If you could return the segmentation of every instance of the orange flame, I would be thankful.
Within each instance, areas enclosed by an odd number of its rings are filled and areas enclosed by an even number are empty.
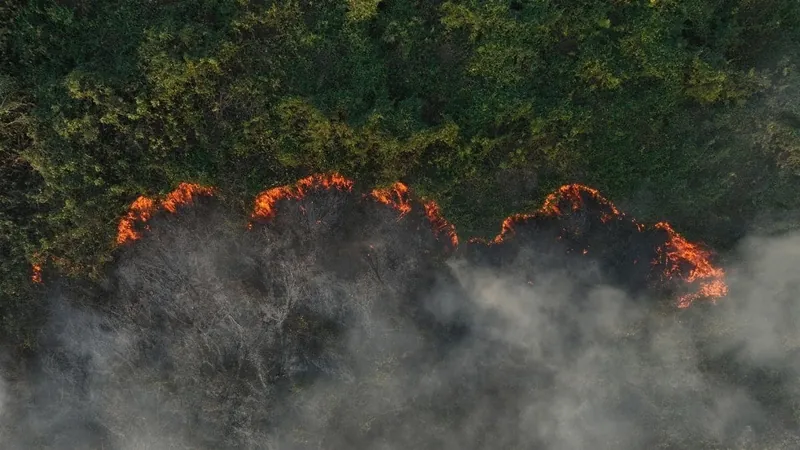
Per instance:
[[[376,189],[371,192],[371,197],[383,204],[390,206],[399,212],[398,220],[412,211],[412,204],[408,186],[400,182],[396,182],[390,188]],[[455,227],[446,220],[441,213],[440,208],[436,202],[432,200],[428,200],[423,203],[425,214],[432,226],[434,233],[437,237],[444,233],[454,248],[457,247],[459,242]]]
[[[168,194],[157,204],[155,200],[145,196],[138,197],[131,205],[127,213],[119,222],[116,243],[120,245],[137,240],[141,238],[141,233],[134,228],[137,223],[146,223],[158,209],[159,206],[171,213],[176,213],[178,207],[184,205],[192,203],[195,196],[208,196],[213,195],[213,188],[206,187],[196,184],[183,182],[179,184],[177,188]]]
[[[345,191],[351,191],[353,185],[352,181],[336,173],[330,174],[321,174],[309,176],[300,180],[294,185],[282,186],[270,189],[261,193],[256,197],[254,210],[251,217],[253,219],[271,219],[276,213],[276,205],[278,201],[285,199],[300,199],[304,197],[309,190],[316,189],[329,189],[334,188]]]
[[[514,233],[514,224],[536,217],[536,213],[531,214],[515,214],[504,219],[501,225],[501,232],[487,244],[498,244],[504,242],[505,237]],[[475,240],[472,242],[483,242],[480,240]]]
[[[179,184],[177,188],[171,192],[161,201],[161,205],[163,208],[171,213],[176,213],[179,206],[190,204],[195,196],[209,196],[213,195],[213,189],[196,184],[183,182]]]
[[[561,187],[546,197],[541,207],[532,213],[524,214],[515,214],[506,218],[502,223],[500,233],[488,244],[498,244],[503,242],[507,236],[513,233],[515,224],[521,222],[543,216],[550,217],[557,217],[564,214],[560,205],[564,202],[569,202],[571,211],[576,211],[584,206],[584,197],[589,197],[601,207],[601,221],[605,223],[624,216],[613,203],[606,199],[595,189],[579,184],[569,184]]]
[[[681,309],[690,306],[693,301],[703,298],[709,299],[713,302],[727,294],[728,287],[724,280],[725,276],[724,270],[713,266],[710,261],[710,252],[693,243],[689,242],[679,234],[666,222],[659,222],[653,228],[667,231],[669,241],[657,251],[668,264],[662,276],[665,279],[672,279],[681,274],[681,267],[692,267],[684,279],[687,283],[699,283],[697,291],[681,296],[676,305]],[[508,217],[503,221],[500,233],[487,244],[491,245],[502,243],[509,235],[513,234],[515,224],[541,216],[557,217],[565,213],[560,206],[563,202],[569,202],[572,211],[577,211],[584,205],[584,198],[590,198],[600,206],[601,210],[600,220],[604,223],[626,217],[614,204],[604,197],[595,189],[578,184],[563,185],[556,191],[548,195],[542,205],[537,211],[527,214],[516,214]],[[647,227],[633,219],[629,219],[639,232],[645,232]],[[469,242],[486,242],[477,239],[473,239]],[[588,250],[582,250],[584,255],[588,254]]]
[[[33,283],[40,284],[42,283],[42,269],[40,264],[35,263],[33,264],[32,265],[32,272],[31,279]]]
[[[571,184],[562,186],[555,192],[548,195],[539,211],[542,215],[559,216],[562,212],[559,207],[559,203],[565,200],[570,202],[573,211],[579,210],[583,205],[583,200],[584,196],[588,196],[598,203],[603,208],[601,220],[604,223],[624,215],[617,209],[615,205],[602,196],[597,190],[580,184]]]
[[[670,279],[681,273],[681,266],[687,265],[691,267],[685,279],[687,283],[699,282],[699,287],[695,292],[681,296],[678,301],[678,308],[688,308],[696,299],[707,298],[713,301],[728,294],[728,287],[724,281],[725,275],[724,270],[713,266],[710,262],[710,252],[693,243],[689,242],[679,234],[666,222],[655,223],[654,228],[665,231],[669,237],[665,245],[658,249],[659,254],[669,263],[663,275],[666,279]]]
[[[390,188],[376,189],[371,192],[372,197],[381,203],[392,207],[400,212],[400,217],[404,216],[410,212],[412,208],[409,196],[409,190],[407,186],[400,182],[395,182]]]
[[[659,222],[653,228],[667,232],[667,242],[657,250],[666,267],[662,275],[663,279],[681,278],[688,283],[698,283],[697,291],[681,296],[678,301],[678,307],[686,308],[699,298],[709,298],[713,301],[727,294],[728,288],[724,280],[724,271],[710,264],[710,252],[688,241],[672,229],[667,222]],[[474,243],[481,242],[489,245],[500,244],[513,233],[516,225],[527,220],[539,217],[560,217],[566,212],[580,210],[588,198],[600,208],[600,220],[604,223],[626,217],[614,204],[605,198],[595,189],[578,184],[564,185],[546,197],[541,207],[532,213],[511,215],[503,221],[500,233],[489,242],[473,238],[468,241]],[[191,203],[196,195],[213,195],[213,189],[195,184],[182,183],[157,204],[153,199],[143,196],[134,201],[129,210],[119,223],[117,241],[118,245],[138,239],[142,236],[134,227],[136,223],[146,223],[159,207],[174,214],[179,206]],[[264,191],[256,197],[252,219],[270,219],[276,214],[276,204],[282,199],[301,199],[310,191],[316,189],[337,189],[351,192],[354,182],[336,173],[313,175],[302,179],[293,185],[281,186]],[[401,218],[411,212],[412,204],[409,189],[405,184],[398,182],[387,188],[373,190],[370,194],[372,198],[397,210]],[[458,247],[459,241],[455,227],[444,218],[438,205],[433,201],[423,201],[425,213],[436,235],[446,235],[453,247]],[[41,282],[41,266],[34,263],[32,279],[36,282]],[[648,228],[633,219],[629,219],[638,232],[645,232]],[[687,276],[682,275],[686,267],[689,267]],[[589,250],[584,248],[581,253],[587,255]]]
[[[42,271],[42,266],[46,260],[46,257],[39,252],[35,252],[30,259],[31,267],[31,281],[36,284],[43,284]]]
[[[151,199],[145,196],[139,196],[131,205],[128,211],[118,224],[117,243],[119,245],[139,239],[142,235],[134,229],[134,225],[138,222],[143,223],[148,221],[155,210],[155,202]]]
[[[430,200],[424,203],[425,213],[431,224],[436,235],[444,234],[449,238],[450,242],[454,248],[458,246],[459,240],[456,231],[455,226],[446,220],[441,213],[440,207],[434,201]]]

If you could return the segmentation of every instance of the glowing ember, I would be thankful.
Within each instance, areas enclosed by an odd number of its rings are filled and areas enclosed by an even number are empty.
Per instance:
[[[32,263],[32,272],[31,279],[33,283],[41,284],[42,282],[42,269],[40,264],[38,264],[34,263],[33,265]]]
[[[698,283],[699,287],[695,292],[681,296],[678,302],[678,307],[685,308],[691,305],[693,301],[703,298],[708,298],[713,301],[728,294],[728,288],[724,281],[725,275],[723,269],[712,266],[710,262],[710,252],[693,243],[689,242],[679,234],[666,222],[661,222],[654,225],[655,229],[666,231],[668,239],[665,245],[658,249],[659,255],[664,258],[667,265],[663,275],[666,279],[671,279],[682,274],[685,267],[689,267],[688,275],[683,278],[688,283]]]
[[[382,203],[392,207],[400,212],[400,217],[402,217],[409,213],[412,209],[409,197],[409,190],[407,186],[400,182],[395,182],[390,188],[373,190],[371,194],[373,198]]]
[[[190,204],[195,196],[208,196],[213,195],[213,189],[190,183],[181,183],[175,190],[166,195],[164,199],[157,204],[155,200],[145,196],[141,196],[132,203],[127,213],[119,222],[116,243],[121,245],[141,238],[141,232],[136,230],[136,224],[144,224],[149,220],[159,207],[171,213],[176,213],[179,206]]]
[[[352,181],[338,174],[334,173],[332,174],[325,174],[313,175],[302,179],[292,186],[283,186],[270,189],[261,193],[256,197],[254,210],[252,214],[252,219],[269,219],[275,216],[276,211],[275,207],[278,201],[286,199],[301,199],[306,195],[308,191],[315,189],[329,189],[334,188],[345,191],[351,191],[353,185]]]
[[[436,235],[445,234],[449,239],[454,248],[458,246],[459,242],[455,227],[444,218],[438,205],[434,201],[430,200],[424,203],[425,213],[431,224]]]

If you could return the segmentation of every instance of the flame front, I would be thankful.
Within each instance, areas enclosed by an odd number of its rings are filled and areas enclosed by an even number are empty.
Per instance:
[[[504,219],[501,225],[501,232],[487,244],[491,245],[494,244],[499,244],[505,241],[506,237],[514,233],[514,225],[536,217],[536,213],[531,214],[515,214]],[[472,242],[481,242],[485,243],[484,241],[478,239],[472,240]]]
[[[680,275],[684,266],[689,266],[688,275],[682,279],[688,283],[699,283],[698,289],[694,292],[681,296],[678,301],[678,308],[687,308],[696,300],[702,298],[709,298],[713,302],[728,294],[728,287],[724,281],[725,273],[721,268],[715,267],[710,263],[710,252],[693,243],[688,241],[678,233],[666,222],[660,222],[654,225],[655,229],[666,231],[668,238],[666,244],[657,250],[660,256],[666,260],[667,267],[664,272],[664,278],[671,279]]]
[[[555,192],[548,195],[538,212],[545,215],[556,216],[563,215],[558,203],[565,201],[571,202],[571,208],[574,212],[578,210],[584,205],[584,196],[591,198],[601,207],[601,221],[604,223],[624,215],[617,209],[615,205],[605,198],[595,189],[579,184],[569,184],[561,187]]]
[[[252,219],[271,219],[276,213],[276,205],[280,200],[289,199],[302,199],[310,190],[317,189],[330,189],[334,188],[344,191],[351,191],[353,186],[353,182],[337,173],[330,174],[319,174],[309,176],[300,180],[294,185],[281,186],[264,191],[256,197],[255,202],[254,210],[251,216]]]
[[[590,212],[599,212],[599,219],[603,224],[615,220],[627,219],[635,231],[643,233],[653,230],[664,231],[667,236],[666,243],[657,249],[658,257],[653,265],[664,265],[661,278],[665,280],[678,279],[698,287],[695,291],[681,296],[678,300],[678,307],[685,308],[700,298],[708,298],[713,301],[726,295],[728,290],[723,269],[711,265],[710,252],[688,241],[672,229],[668,223],[661,222],[649,227],[625,216],[614,204],[605,198],[595,189],[579,184],[568,184],[548,195],[539,209],[529,214],[515,214],[503,220],[500,233],[488,243],[479,239],[469,239],[471,243],[481,242],[490,245],[503,244],[515,231],[515,227],[529,220],[540,218],[559,218],[569,213],[579,211],[586,206],[588,200],[591,204]],[[159,201],[143,196],[136,199],[118,225],[117,243],[122,244],[139,239],[142,235],[135,227],[146,223],[159,208],[175,214],[181,205],[190,204],[196,196],[208,196],[214,193],[213,188],[182,182],[177,188]],[[275,216],[277,202],[286,199],[301,199],[315,189],[335,189],[351,192],[354,182],[336,173],[307,176],[293,185],[276,187],[260,193],[256,198],[251,219],[269,219]],[[401,218],[412,212],[413,206],[409,187],[398,181],[388,188],[372,190],[370,194],[371,198],[396,210]],[[460,244],[455,227],[444,218],[438,205],[433,201],[423,201],[424,212],[436,236],[445,235],[454,249]],[[35,262],[32,266],[32,281],[41,283],[41,265]],[[580,253],[586,255],[590,252],[585,247]]]
[[[570,211],[577,211],[585,206],[584,198],[590,198],[596,203],[600,210],[600,219],[604,224],[612,220],[624,217],[615,205],[604,197],[595,189],[579,184],[569,184],[561,187],[547,196],[539,209],[531,213],[522,214],[520,213],[509,216],[502,223],[500,232],[488,244],[497,244],[501,243],[514,232],[515,225],[539,217],[559,217]],[[563,204],[568,203],[568,211],[564,211]]]
[[[392,207],[400,213],[401,218],[410,212],[412,208],[409,196],[409,190],[407,186],[400,182],[396,182],[391,187],[382,189],[376,189],[371,192],[372,197],[379,202]]]
[[[371,192],[371,197],[380,203],[387,205],[399,212],[398,221],[412,211],[412,205],[409,187],[402,182],[396,182],[388,188],[376,189]],[[423,203],[425,214],[431,225],[434,233],[437,237],[442,234],[446,235],[448,240],[453,248],[457,247],[459,242],[455,227],[445,219],[441,213],[441,209],[435,201],[431,200],[424,200]]]
[[[209,196],[213,195],[213,189],[196,184],[183,182],[179,184],[175,190],[166,195],[166,197],[161,201],[161,205],[163,208],[171,213],[176,213],[178,207],[184,205],[192,203],[194,197],[199,196]]]
[[[449,239],[453,247],[458,247],[459,241],[456,231],[455,226],[446,220],[441,213],[440,208],[436,202],[429,200],[424,203],[425,213],[431,224],[436,235],[445,234]]]
[[[144,223],[149,220],[156,208],[156,204],[154,200],[145,196],[140,196],[133,202],[125,216],[119,222],[116,242],[119,245],[139,239],[141,235],[135,228],[135,223]]]
[[[144,196],[138,197],[130,206],[127,213],[119,222],[116,243],[120,245],[137,240],[141,238],[141,232],[136,230],[136,224],[145,224],[153,215],[157,211],[159,207],[171,213],[176,213],[178,207],[192,203],[195,196],[208,196],[213,195],[214,189],[196,184],[183,182],[179,184],[177,188],[168,194],[159,202],[151,198]]]
[[[724,270],[712,265],[710,261],[711,253],[698,245],[688,241],[679,234],[666,222],[659,222],[652,228],[667,232],[667,242],[657,251],[666,267],[661,274],[662,279],[672,279],[679,278],[690,284],[697,283],[696,291],[680,296],[676,304],[680,308],[687,308],[696,300],[706,298],[714,302],[728,293]],[[507,217],[502,224],[500,233],[487,244],[491,245],[503,243],[513,233],[516,225],[538,217],[561,217],[570,210],[574,212],[580,210],[585,204],[585,199],[591,199],[599,209],[601,223],[608,223],[613,220],[626,219],[625,215],[610,201],[604,197],[595,189],[579,184],[571,184],[563,186],[547,196],[540,209],[528,214],[517,214]],[[628,219],[636,230],[641,233],[646,232],[649,228],[633,219]],[[683,267],[689,267],[687,276],[683,277]],[[562,207],[566,202],[569,206],[567,211]],[[588,254],[588,250],[582,250],[583,255]],[[470,242],[483,242],[477,239]]]

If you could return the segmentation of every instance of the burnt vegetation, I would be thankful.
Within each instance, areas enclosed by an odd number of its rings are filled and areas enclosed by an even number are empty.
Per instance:
[[[584,191],[577,197],[553,198],[538,213],[515,219],[493,243],[472,242],[464,247],[442,246],[450,237],[437,233],[420,199],[395,184],[393,197],[343,184],[345,188],[304,182],[302,197],[283,187],[268,219],[238,214],[216,196],[197,195],[170,210],[155,211],[135,227],[143,231],[136,240],[119,247],[102,287],[83,289],[50,281],[49,323],[39,332],[41,346],[30,367],[9,378],[2,431],[11,444],[20,448],[68,448],[76,444],[109,447],[353,449],[357,448],[563,448],[567,446],[613,448],[727,446],[748,440],[780,449],[796,441],[792,368],[769,371],[764,364],[740,360],[737,351],[720,351],[721,337],[690,328],[719,318],[725,310],[707,310],[685,325],[655,307],[660,279],[630,270],[626,279],[618,265],[655,255],[671,236],[608,215],[616,209]],[[723,419],[712,419],[725,404],[734,406]],[[663,296],[663,305],[674,305],[674,297]],[[736,367],[721,363],[737,358]],[[588,246],[594,254],[575,251]],[[648,263],[650,271],[666,268]],[[775,389],[787,397],[775,399]]]

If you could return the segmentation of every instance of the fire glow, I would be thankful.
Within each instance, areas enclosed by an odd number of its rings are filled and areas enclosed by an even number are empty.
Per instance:
[[[42,269],[40,264],[36,263],[32,264],[32,269],[31,280],[33,283],[40,284],[42,283]]]
[[[569,184],[561,187],[546,197],[541,207],[532,213],[511,215],[502,222],[500,233],[495,238],[488,242],[489,245],[502,243],[514,233],[514,229],[517,224],[540,217],[560,217],[567,213],[577,211],[585,206],[584,198],[587,197],[592,199],[599,209],[601,223],[609,223],[610,221],[625,218],[624,214],[619,211],[615,205],[605,198],[595,189],[578,184]],[[640,231],[644,231],[644,227],[637,225]],[[473,240],[473,242],[480,242],[480,240]]]
[[[711,264],[711,252],[694,243],[688,241],[664,221],[649,227],[625,216],[614,204],[602,196],[597,190],[578,184],[564,185],[546,197],[541,207],[532,213],[511,215],[502,222],[501,231],[495,238],[487,242],[472,238],[471,243],[479,242],[491,246],[505,243],[516,233],[515,229],[527,221],[539,218],[561,219],[566,215],[582,211],[598,215],[600,222],[607,224],[613,221],[628,221],[638,233],[660,231],[666,234],[666,242],[655,250],[658,256],[653,262],[654,267],[658,266],[661,280],[677,280],[693,287],[695,291],[678,297],[677,306],[685,309],[698,299],[708,299],[713,302],[728,294],[724,270]],[[118,226],[117,243],[121,245],[141,238],[141,228],[147,229],[147,222],[159,208],[174,214],[181,205],[191,204],[196,196],[208,196],[214,193],[213,189],[195,184],[183,183],[159,201],[143,196],[134,201]],[[335,189],[352,193],[354,182],[336,173],[309,176],[292,185],[276,187],[262,192],[255,199],[251,220],[270,220],[276,216],[278,202],[285,200],[301,200],[308,194],[315,191]],[[418,203],[430,223],[432,231],[437,238],[444,237],[454,251],[460,243],[455,227],[444,218],[437,203],[431,200],[412,201],[412,192],[405,184],[398,182],[386,188],[373,190],[362,198],[372,199],[397,211],[399,221],[408,216]],[[34,282],[41,282],[41,267],[35,264],[32,277]],[[580,253],[586,255],[590,252],[585,247]]]
[[[667,241],[656,250],[659,256],[652,264],[663,264],[664,269],[661,273],[662,280],[682,279],[688,284],[697,284],[695,292],[682,295],[678,299],[677,306],[682,309],[690,306],[695,300],[708,299],[714,302],[728,293],[724,270],[710,264],[711,252],[694,243],[688,241],[665,222],[658,222],[651,229],[664,231],[667,235]],[[488,245],[503,243],[512,235],[517,224],[539,217],[558,217],[563,215],[565,210],[578,211],[585,206],[585,199],[591,199],[600,215],[600,221],[605,224],[615,220],[628,220],[641,233],[649,230],[647,226],[625,216],[614,204],[604,197],[595,189],[577,184],[570,184],[562,187],[547,196],[541,208],[533,213],[512,215],[503,221],[500,233]],[[582,255],[588,254],[588,250],[583,249]]]
[[[213,195],[213,188],[206,187],[196,184],[183,182],[177,188],[165,196],[160,202],[145,196],[140,196],[132,203],[124,217],[119,221],[116,243],[120,245],[137,240],[141,238],[141,231],[137,230],[137,225],[148,229],[146,223],[159,208],[175,214],[180,206],[191,204],[195,196],[208,196]]]
[[[409,187],[402,182],[396,182],[387,188],[373,190],[370,194],[372,198],[378,202],[391,207],[399,213],[399,221],[413,210]],[[429,200],[424,200],[423,206],[425,215],[430,223],[434,233],[437,237],[443,234],[447,237],[449,244],[455,249],[458,245],[458,237],[456,233],[455,227],[446,220],[441,213],[441,209],[435,201]]]
[[[455,227],[454,225],[450,223],[444,218],[438,205],[435,201],[429,200],[424,202],[425,213],[433,228],[435,235],[445,234],[454,248],[458,246],[459,242]]]
[[[391,187],[383,189],[376,189],[371,192],[372,197],[379,202],[389,206],[396,210],[400,213],[400,218],[408,214],[412,208],[409,196],[409,190],[407,186],[400,182],[396,182]]]
[[[687,240],[679,234],[666,222],[660,222],[654,225],[655,229],[662,230],[667,233],[668,239],[665,245],[658,249],[659,255],[668,261],[667,268],[664,272],[664,276],[669,279],[681,275],[681,267],[687,266],[691,268],[684,280],[688,283],[698,283],[699,287],[695,292],[683,295],[678,300],[678,308],[687,308],[696,300],[702,298],[708,298],[714,301],[728,294],[728,287],[724,281],[725,273],[721,268],[715,267],[710,263],[710,252]]]
[[[255,206],[251,218],[265,220],[274,217],[276,213],[276,205],[278,201],[289,199],[293,199],[297,200],[301,199],[310,191],[316,189],[337,189],[345,191],[351,191],[353,186],[352,181],[338,174],[322,174],[309,176],[300,180],[293,185],[276,187],[262,192],[255,198]]]

